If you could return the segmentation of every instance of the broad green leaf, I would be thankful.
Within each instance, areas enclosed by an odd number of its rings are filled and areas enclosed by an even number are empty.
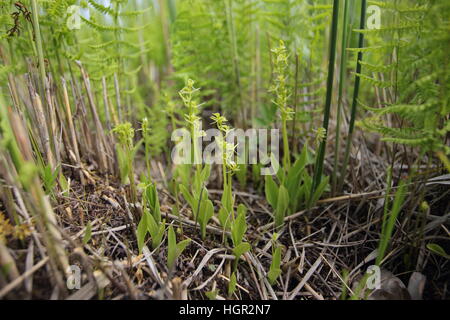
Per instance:
[[[204,184],[209,179],[211,170],[211,166],[209,164],[205,164],[201,172],[201,183]]]
[[[144,196],[145,196],[146,204],[147,204],[149,208],[151,213],[155,219],[158,224],[161,220],[160,206],[159,199],[157,191],[156,186],[155,184],[148,184],[145,189]]]
[[[117,145],[117,156],[119,165],[119,169],[120,177],[122,184],[126,184],[129,180],[128,176],[130,169],[128,158],[126,153],[121,146]]]
[[[242,255],[247,252],[250,251],[251,247],[249,243],[245,242],[241,242],[240,244],[233,249],[233,254],[236,258],[238,261],[241,256]]]
[[[82,241],[84,245],[88,243],[90,240],[92,236],[92,226],[90,221],[89,221],[86,227],[85,233],[83,237],[83,241]]]
[[[282,182],[283,182],[285,178],[285,170],[281,167],[279,162],[278,160],[272,152],[271,155],[271,164],[274,169],[278,169],[276,173],[276,175],[281,183]]]
[[[312,179],[309,175],[307,171],[305,170],[302,175],[303,176],[302,178],[303,184],[301,188],[300,195],[301,198],[306,202],[306,206],[308,206],[308,202],[310,201],[311,195],[312,183]]]
[[[164,235],[165,227],[165,219],[159,226],[158,233],[152,237],[152,248],[155,249],[161,244],[162,239]]]
[[[59,176],[59,183],[61,187],[62,191],[65,196],[69,196],[69,194],[70,186],[68,181],[64,175],[64,174],[61,173]]]
[[[157,197],[155,205],[154,210],[152,213],[152,215],[155,219],[155,222],[160,223],[161,221],[161,217],[160,206],[158,198]]]
[[[272,240],[271,238],[272,241],[277,241],[279,237],[279,234],[275,232],[274,232],[272,236]]]
[[[159,222],[155,221],[155,218],[150,214],[148,214],[144,217],[146,217],[146,221],[147,229],[150,234],[152,241],[152,248],[155,249],[161,242],[164,232],[164,222]]]
[[[168,251],[167,260],[168,268],[171,269],[174,267],[176,259],[177,259],[185,249],[189,243],[190,243],[191,239],[186,239],[177,243],[176,240],[176,235],[172,225],[169,226],[168,237]]]
[[[215,300],[217,299],[218,291],[219,290],[213,290],[215,291],[211,291],[205,292],[206,297],[210,300]]]
[[[148,229],[147,223],[147,219],[146,215],[150,215],[149,214],[147,210],[145,210],[138,225],[137,232],[137,238],[139,253],[140,254],[142,253],[142,249],[145,241],[145,237],[147,233]]]
[[[181,192],[183,196],[190,206],[192,210],[195,208],[195,201],[193,197],[189,191],[184,184],[179,184],[180,192]]]
[[[236,274],[233,272],[230,278],[230,281],[228,287],[228,296],[231,297],[235,291],[236,289],[237,280],[236,278]]]
[[[219,209],[218,215],[219,221],[222,227],[226,230],[228,230],[230,226],[230,220],[231,216],[227,211],[226,209],[222,207],[222,208]]]
[[[171,269],[173,268],[175,261],[177,257],[177,251],[176,236],[174,231],[172,225],[169,226],[168,237],[168,251],[167,260],[168,268]]]
[[[174,171],[174,176],[175,178],[178,177],[181,179],[181,184],[186,186],[190,184],[191,176],[191,165],[187,164],[180,164],[178,165],[177,165]]]
[[[247,229],[246,218],[246,211],[241,208],[236,219],[233,222],[231,228],[232,240],[235,247],[242,243],[243,237]]]
[[[147,203],[151,210],[154,210],[156,203],[157,199],[158,199],[156,187],[154,184],[150,184],[146,186],[145,191],[145,195]]]
[[[440,246],[438,244],[430,243],[425,246],[432,252],[441,256],[447,259],[450,259],[450,255],[446,253],[444,249]]]
[[[200,192],[202,185],[202,181],[201,172],[197,171],[195,171],[194,176],[193,182],[191,188],[191,190],[193,191],[194,197],[195,195],[195,194]]]
[[[191,241],[191,239],[187,239],[180,241],[177,245],[177,257],[182,254],[182,253],[189,244]]]
[[[301,154],[294,164],[290,169],[287,176],[285,185],[287,189],[289,194],[290,204],[290,209],[293,213],[297,209],[299,201],[300,190],[300,186],[302,182],[302,174],[307,164],[307,156],[306,143]]]
[[[267,276],[268,276],[269,283],[272,285],[274,284],[281,273],[281,267],[280,269],[281,261],[281,248],[277,247],[274,252],[272,258],[272,262]]]
[[[245,216],[247,212],[247,207],[243,204],[239,204],[237,210],[238,217],[241,213],[242,214]]]
[[[321,182],[314,193],[314,194],[310,201],[309,207],[311,207],[315,205],[316,203],[320,198],[324,192],[328,185],[329,179],[329,177],[325,177],[325,178],[321,180]]]
[[[214,208],[213,203],[209,200],[203,200],[201,205],[200,207],[198,219],[200,224],[201,228],[202,239],[204,239],[206,235],[206,227],[208,223],[208,222],[212,217],[214,214]]]
[[[303,150],[300,156],[295,162],[294,164],[290,169],[288,173],[288,176],[292,176],[294,177],[300,175],[301,173],[304,169],[307,164],[306,154],[305,150]]]
[[[403,204],[406,193],[406,184],[402,180],[398,189],[396,192],[393,204],[389,214],[383,216],[383,221],[382,228],[381,237],[378,249],[378,255],[376,261],[376,265],[380,265],[380,264],[384,257],[390,241],[395,224],[397,218],[400,212],[401,208]]]
[[[279,189],[277,202],[277,206],[275,212],[275,226],[277,227],[281,227],[279,226],[283,225],[285,215],[289,205],[289,195],[287,190],[282,184]]]
[[[265,177],[265,195],[268,202],[274,209],[277,207],[278,189],[278,185],[274,182],[273,177],[269,175]]]
[[[52,193],[56,183],[59,173],[59,166],[57,166],[52,172],[52,168],[50,165],[46,165],[42,170],[42,173],[41,173],[46,193],[48,194]]]
[[[227,211],[227,212],[231,212],[233,209],[233,205],[232,196],[231,192],[229,188],[225,188],[225,189],[223,192],[221,201],[222,205]]]
[[[246,187],[247,177],[247,165],[245,164],[239,164],[238,167],[240,169],[236,172],[236,176],[238,180],[241,187],[244,188]]]

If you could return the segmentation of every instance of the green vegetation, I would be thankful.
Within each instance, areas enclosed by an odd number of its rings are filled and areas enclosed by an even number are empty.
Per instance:
[[[161,1],[119,0],[0,0],[0,271],[0,299],[96,298],[151,299],[347,299],[374,298],[378,290],[366,289],[371,276],[365,268],[370,264],[397,275],[406,284],[413,272],[424,276],[430,282],[420,294],[429,299],[448,299],[444,269],[449,257],[450,90],[449,33],[450,2],[445,0],[354,1],[350,0],[173,0]],[[67,287],[72,265],[81,266],[81,293]]]

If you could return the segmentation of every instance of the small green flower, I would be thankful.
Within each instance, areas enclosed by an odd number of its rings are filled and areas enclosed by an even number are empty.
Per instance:
[[[218,113],[213,113],[213,116],[211,116],[211,120],[213,120],[213,123],[216,124],[217,128],[221,131],[225,133],[225,135],[229,135],[228,134],[231,130],[231,129],[228,125],[224,124],[229,121],[223,116]]]
[[[321,127],[320,127],[316,130],[314,130],[316,134],[315,141],[316,146],[318,147],[325,138],[327,133],[325,128]]]
[[[120,124],[113,128],[112,132],[115,133],[120,143],[125,146],[132,147],[133,143],[134,134],[135,134],[134,130],[131,124],[132,123],[127,122],[126,123]]]

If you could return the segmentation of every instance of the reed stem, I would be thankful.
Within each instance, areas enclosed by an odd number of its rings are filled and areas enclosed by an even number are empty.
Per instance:
[[[325,156],[325,151],[327,140],[330,114],[332,98],[334,77],[334,70],[336,54],[337,35],[339,12],[339,0],[333,0],[333,15],[331,24],[330,39],[329,63],[328,68],[327,89],[325,106],[324,111],[323,125],[322,126],[325,130],[325,135],[320,144],[316,160],[314,176],[311,194],[314,194],[315,190],[319,185],[321,181],[323,169],[323,165]]]
[[[358,52],[357,60],[355,80],[353,98],[349,126],[344,158],[341,170],[339,185],[339,189],[341,189],[343,185],[349,159],[350,148],[352,143],[352,139],[357,109],[358,100],[360,84],[360,77],[357,75],[361,73],[362,68],[361,63],[363,56],[363,51]],[[366,0],[362,0],[360,18],[360,28],[361,30],[365,28],[366,14]],[[358,48],[363,48],[364,44],[364,34],[360,32],[359,37],[359,41]]]
[[[340,132],[342,116],[343,90],[347,68],[347,55],[348,33],[348,14],[349,2],[348,0],[344,0],[344,12],[342,30],[341,57],[340,65],[339,86],[338,92],[337,113],[336,125],[335,134],[335,150],[334,163],[332,177],[332,193],[334,196],[336,192],[337,182],[337,176],[340,148]]]

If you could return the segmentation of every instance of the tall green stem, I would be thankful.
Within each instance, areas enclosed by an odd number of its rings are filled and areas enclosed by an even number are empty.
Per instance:
[[[283,164],[286,171],[290,168],[290,153],[288,137],[287,126],[287,115],[282,115],[282,127],[283,147],[283,153],[284,151],[283,158]]]
[[[299,57],[297,53],[295,56],[295,72],[294,93],[294,98],[293,96],[294,102],[293,100],[294,111],[292,127],[292,136],[291,140],[293,144],[293,150],[294,154],[297,154],[298,150],[298,143],[295,142],[295,138],[298,118],[297,119],[298,93],[299,63]]]
[[[341,171],[340,179],[339,184],[339,189],[342,188],[348,163],[353,134],[357,108],[359,92],[360,84],[360,77],[357,75],[361,73],[362,68],[361,63],[363,56],[363,51],[358,52],[357,60],[355,82],[354,89],[350,120],[346,145],[344,159]],[[362,0],[360,18],[360,28],[362,31],[365,27],[366,15],[366,0]],[[359,41],[358,48],[363,48],[364,44],[364,33],[359,33]]]
[[[340,67],[339,86],[338,92],[337,115],[336,125],[335,142],[335,150],[334,163],[332,177],[332,184],[333,186],[332,191],[334,195],[336,191],[337,181],[337,176],[339,155],[340,145],[340,134],[341,120],[342,116],[341,114],[343,95],[343,90],[347,68],[347,53],[348,33],[348,29],[347,25],[348,21],[348,14],[349,2],[348,0],[344,0],[344,13],[342,29],[341,57]]]
[[[328,70],[327,89],[325,106],[324,113],[323,126],[322,126],[325,130],[325,136],[321,142],[317,155],[315,167],[314,177],[311,194],[313,194],[316,189],[320,183],[322,175],[323,170],[323,166],[325,155],[325,151],[327,140],[330,114],[332,97],[334,77],[334,70],[336,54],[337,34],[338,25],[339,9],[339,0],[334,0],[333,5],[333,14],[331,26],[330,37],[331,45],[330,43],[329,61]]]

